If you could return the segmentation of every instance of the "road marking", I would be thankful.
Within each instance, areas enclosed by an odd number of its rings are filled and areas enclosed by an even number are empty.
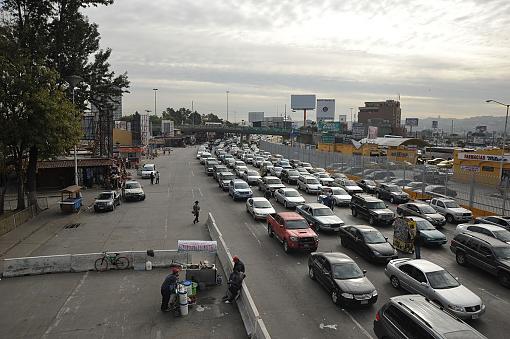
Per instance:
[[[260,241],[256,235],[252,230],[248,224],[249,223],[244,222],[244,223],[246,227],[253,236],[257,241],[260,247],[262,247],[262,245]]]
[[[168,215],[165,219],[165,232],[164,237],[165,241],[167,239],[168,225]]]
[[[195,195],[193,187],[191,190],[193,200],[195,200]]]
[[[203,197],[203,196],[202,192],[200,188],[198,188],[198,192],[199,191],[201,197]]]
[[[71,308],[67,306],[75,296],[75,294],[79,291],[81,287],[84,283],[86,278],[88,277],[89,271],[87,271],[83,276],[79,283],[78,284],[67,298],[64,303],[56,314],[54,322],[49,326],[43,335],[42,338],[47,338],[50,333],[59,325],[65,314],[69,312]],[[77,305],[76,309],[79,307]]]
[[[352,316],[349,312],[344,309],[342,309],[343,312],[349,316],[349,317],[361,331],[364,334],[370,339],[374,339],[366,329]]]
[[[481,288],[479,289],[483,292],[481,293],[485,293],[489,295],[494,298],[506,303],[508,303],[508,301],[496,295],[491,293],[485,289]]]
[[[337,324],[325,325],[324,323],[320,323],[319,328],[321,329],[328,328],[336,330],[338,330],[338,326]]]
[[[195,176],[194,171],[192,169],[191,172],[192,176]]]

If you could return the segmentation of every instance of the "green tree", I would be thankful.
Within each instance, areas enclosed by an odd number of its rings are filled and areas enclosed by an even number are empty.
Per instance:
[[[202,120],[209,122],[217,122],[222,123],[223,121],[223,119],[219,118],[216,114],[210,113],[206,115],[204,115]]]

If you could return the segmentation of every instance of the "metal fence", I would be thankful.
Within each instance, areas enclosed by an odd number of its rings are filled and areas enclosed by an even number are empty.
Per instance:
[[[503,186],[483,184],[484,179],[494,179],[494,174],[487,174],[483,175],[479,172],[461,171],[462,180],[454,179],[452,169],[443,169],[430,165],[417,165],[406,162],[391,161],[385,156],[364,156],[322,151],[312,148],[308,145],[299,144],[291,146],[264,141],[260,141],[260,149],[276,154],[280,154],[286,159],[296,159],[304,162],[308,162],[313,166],[337,171],[364,179],[371,179],[377,181],[389,181],[397,179],[403,179],[399,183],[403,188],[430,196],[445,196],[453,198],[460,204],[496,214],[507,215],[510,205],[507,201],[509,184]]]
[[[34,217],[37,213],[35,206],[29,206],[25,209],[17,212],[13,214],[7,216],[0,219],[0,236],[11,231],[29,220]],[[48,209],[48,201],[47,197],[37,197],[39,208],[43,210]]]
[[[17,199],[11,199],[9,200],[4,200],[4,210],[7,211],[13,211],[17,209]],[[39,208],[43,210],[48,209],[48,198],[46,197],[38,197],[37,200],[39,207]],[[28,206],[28,200],[25,196],[25,206]]]

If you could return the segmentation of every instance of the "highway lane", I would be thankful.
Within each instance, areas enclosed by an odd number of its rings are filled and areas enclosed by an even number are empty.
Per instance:
[[[333,305],[327,293],[316,283],[310,280],[307,275],[307,254],[299,253],[285,254],[280,244],[274,239],[268,238],[265,223],[253,220],[246,211],[244,202],[233,202],[230,197],[219,189],[215,180],[205,175],[202,165],[195,161],[192,167],[194,172],[203,173],[196,178],[195,185],[200,188],[233,253],[239,255],[246,262],[248,278],[246,282],[252,291],[260,311],[272,335],[278,338],[311,338],[319,336],[336,336],[340,334],[353,338],[374,337],[372,325],[376,310],[391,297],[406,292],[393,289],[384,273],[384,266],[371,264],[351,251],[341,247],[336,234],[320,233],[319,251],[342,251],[355,259],[359,266],[368,270],[367,275],[378,289],[379,299],[375,306],[363,309],[345,310]],[[508,290],[498,284],[496,278],[489,276],[478,270],[459,266],[446,244],[439,248],[423,248],[422,257],[438,264],[449,270],[453,275],[458,276],[461,282],[481,297],[487,305],[487,313],[479,320],[470,323],[490,338],[505,338],[510,325],[502,320],[502,316],[508,308],[510,300]],[[352,217],[349,208],[336,208],[334,212],[348,224],[367,224],[366,220]],[[391,241],[394,232],[391,227],[378,227]],[[448,225],[442,230],[451,240],[455,225]],[[285,209],[272,199],[271,202],[279,212]],[[303,194],[308,202],[315,201],[315,196]],[[260,192],[254,187],[255,196],[261,196]]]

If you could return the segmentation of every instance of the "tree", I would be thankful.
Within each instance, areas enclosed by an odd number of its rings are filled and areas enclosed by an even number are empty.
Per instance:
[[[208,114],[203,116],[203,120],[209,122],[217,122],[221,123],[224,121],[216,115],[212,113],[210,113]]]
[[[2,26],[2,37],[6,45],[11,44],[17,55],[27,59],[20,64],[35,66],[22,74],[25,81],[38,80],[35,84],[43,85],[43,90],[25,83],[25,88],[18,88],[27,94],[19,97],[10,114],[16,113],[31,114],[31,124],[44,128],[35,132],[41,135],[25,144],[23,132],[10,136],[18,139],[13,150],[16,160],[16,169],[18,173],[18,208],[24,207],[23,189],[24,177],[23,158],[28,150],[27,183],[30,204],[36,203],[35,190],[36,165],[38,158],[63,154],[56,152],[68,151],[80,133],[75,127],[77,113],[60,94],[64,91],[70,99],[72,90],[65,80],[65,76],[76,75],[83,77],[83,81],[76,92],[76,106],[83,110],[88,102],[92,103],[102,112],[107,111],[114,99],[127,90],[129,84],[126,73],[117,76],[110,69],[109,58],[111,54],[111,49],[99,50],[99,35],[97,25],[89,23],[87,18],[79,11],[82,7],[112,4],[114,0],[4,0],[1,6],[5,14]],[[24,119],[14,119],[13,129],[27,132],[30,129],[24,129]],[[63,143],[61,138],[70,133],[76,133],[74,138],[68,138]],[[70,121],[61,118],[69,117],[70,113],[75,120]],[[24,100],[32,100],[30,106]],[[66,113],[60,109],[68,109]]]

